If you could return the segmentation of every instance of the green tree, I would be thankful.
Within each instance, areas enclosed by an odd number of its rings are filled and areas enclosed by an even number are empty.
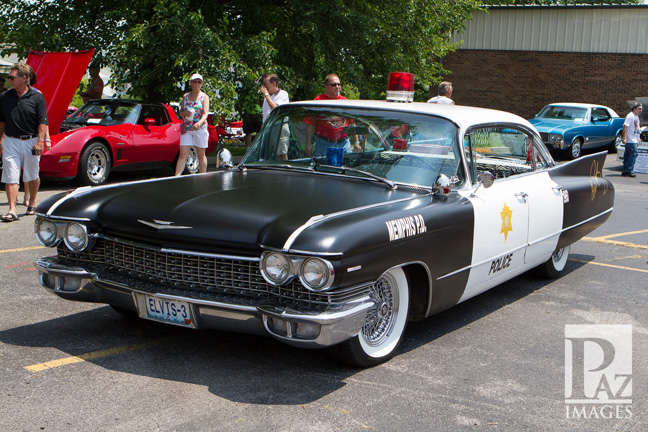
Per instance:
[[[324,76],[336,72],[344,82],[343,93],[352,98],[383,99],[389,71],[403,70],[416,74],[419,101],[427,96],[427,85],[437,83],[445,72],[438,59],[459,47],[449,41],[453,33],[464,28],[464,23],[479,6],[478,0],[404,0],[399,2],[367,0],[333,0],[326,2],[295,0],[143,0],[136,2],[121,0],[58,0],[1,0],[0,33],[12,44],[3,46],[2,53],[15,52],[24,57],[30,48],[48,51],[97,48],[97,61],[114,71],[111,84],[117,88],[128,85],[127,96],[162,101],[179,100],[189,75],[199,71],[205,79],[204,89],[212,96],[212,108],[218,112],[251,112],[262,100],[258,93],[259,79],[265,72],[275,72],[283,79],[282,87],[289,91],[292,100],[309,99],[322,92]]]
[[[617,5],[640,4],[645,2],[642,0],[494,0],[487,2],[490,5]]]

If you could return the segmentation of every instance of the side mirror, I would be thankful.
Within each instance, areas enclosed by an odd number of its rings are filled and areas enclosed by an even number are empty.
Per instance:
[[[475,188],[471,194],[472,198],[473,197],[477,194],[476,193],[480,186],[484,185],[484,188],[489,188],[493,185],[494,181],[494,177],[492,173],[488,171],[484,171],[479,173],[477,178],[478,182],[477,186]]]
[[[155,120],[152,118],[146,118],[144,121],[144,126],[148,127],[153,126],[157,125],[156,124]]]
[[[451,192],[452,183],[449,177],[444,174],[440,174],[436,179],[434,183],[433,189],[433,193],[436,198],[446,199],[450,196]]]
[[[485,188],[489,188],[493,185],[494,181],[494,176],[491,172],[487,171],[483,171],[485,172],[480,172],[478,176],[478,180],[484,187]]]

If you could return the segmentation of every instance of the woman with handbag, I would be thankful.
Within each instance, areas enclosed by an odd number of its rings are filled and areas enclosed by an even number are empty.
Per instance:
[[[205,173],[207,168],[207,163],[206,150],[208,146],[208,131],[207,119],[209,111],[209,98],[201,89],[203,80],[201,74],[195,73],[190,78],[191,91],[183,96],[179,114],[183,121],[181,129],[180,146],[180,151],[175,171],[176,176],[181,175],[185,168],[186,160],[191,147],[195,148],[198,156],[199,164],[199,173]]]

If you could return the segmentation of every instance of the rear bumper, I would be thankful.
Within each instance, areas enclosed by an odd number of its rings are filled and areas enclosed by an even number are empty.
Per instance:
[[[102,279],[100,275],[82,267],[64,265],[55,257],[37,259],[34,264],[38,271],[41,285],[47,290],[67,300],[103,303],[134,311],[142,318],[156,320],[147,315],[146,300],[152,296],[158,299],[185,302],[190,305],[193,321],[184,327],[209,328],[250,334],[269,335],[291,345],[307,348],[322,348],[342,342],[358,334],[364,324],[367,310],[375,304],[367,294],[341,304],[331,305],[316,311],[267,304],[249,305],[244,299],[193,291],[156,286],[139,280],[129,282],[127,277],[120,281]]]

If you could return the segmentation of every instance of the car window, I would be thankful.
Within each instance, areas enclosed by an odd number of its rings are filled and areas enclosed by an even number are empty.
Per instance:
[[[548,163],[533,136],[525,131],[512,127],[483,127],[470,130],[464,137],[464,145],[469,151],[469,164],[474,177],[480,172],[488,171],[492,173],[496,179],[500,179],[526,173],[546,167]]]
[[[551,105],[545,107],[537,117],[541,118],[562,120],[581,121],[586,120],[587,116],[587,108],[583,108],[566,106],[561,106]]]
[[[461,162],[461,150],[457,142],[458,128],[446,119],[428,115],[354,108],[325,109],[320,107],[296,107],[287,105],[275,110],[262,129],[254,147],[246,157],[244,164],[280,163],[297,167],[320,170],[336,167],[332,172],[361,176],[360,171],[395,182],[431,187],[439,174],[444,174],[451,178],[457,186],[463,185],[465,177]]]
[[[611,117],[607,109],[601,108],[593,108],[592,111],[592,121],[596,121],[601,122],[608,121]]]
[[[81,126],[88,125],[96,125],[107,126],[121,124],[125,123],[130,124],[136,124],[140,111],[140,105],[133,103],[128,103],[111,100],[99,100],[88,103],[65,120],[65,123]]]
[[[138,123],[143,125],[146,119],[153,119],[155,122],[155,126],[161,126],[169,123],[167,113],[165,108],[161,106],[149,105],[142,105],[142,113],[140,116]]]

